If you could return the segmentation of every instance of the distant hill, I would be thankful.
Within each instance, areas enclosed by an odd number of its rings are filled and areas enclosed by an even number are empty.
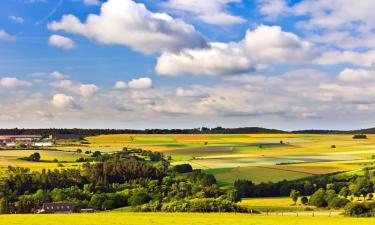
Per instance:
[[[229,128],[216,127],[218,128],[207,128],[185,129],[150,129],[142,130],[120,129],[81,129],[77,128],[73,129],[60,129],[56,128],[46,129],[20,129],[16,128],[12,129],[0,129],[0,135],[44,135],[42,136],[53,134],[77,134],[83,136],[92,136],[106,134],[243,134],[250,133],[248,134],[265,133],[288,133],[285,131],[274,129],[269,129],[257,127]]]
[[[315,129],[307,130],[298,130],[289,132],[287,131],[276,129],[271,129],[259,127],[250,127],[228,128],[218,127],[214,128],[210,128],[202,127],[203,128],[187,129],[147,129],[143,130],[123,129],[79,129],[81,128],[67,129],[54,128],[46,129],[20,129],[16,128],[12,129],[0,129],[0,135],[39,135],[64,134],[76,134],[82,136],[91,136],[107,134],[258,134],[262,133],[267,134],[288,133],[301,134],[375,134],[375,128],[362,129],[356,130],[313,130]]]

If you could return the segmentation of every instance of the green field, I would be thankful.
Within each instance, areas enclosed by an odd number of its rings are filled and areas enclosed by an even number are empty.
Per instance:
[[[375,135],[369,135],[367,140],[354,140],[351,135],[321,135],[299,134],[216,134],[180,135],[141,135],[120,134],[116,135],[102,135],[85,138],[89,144],[81,144],[77,142],[65,142],[49,149],[58,151],[38,151],[42,156],[42,160],[50,161],[54,159],[67,162],[59,164],[66,166],[76,166],[80,163],[71,163],[81,157],[88,157],[88,155],[74,153],[78,148],[84,151],[99,151],[106,153],[121,151],[124,147],[131,148],[141,148],[145,150],[159,151],[171,156],[174,164],[188,163],[197,169],[203,169],[215,175],[222,184],[229,185],[237,178],[250,179],[257,183],[271,181],[279,181],[285,179],[292,180],[319,174],[332,173],[342,171],[355,171],[366,166],[375,165],[371,155],[375,155]],[[45,162],[35,163],[18,159],[29,155],[35,150],[14,150],[6,151],[0,150],[0,168],[4,168],[10,165],[27,167],[38,170],[42,168],[57,168],[58,164]],[[333,144],[337,148],[330,148]]]
[[[219,214],[173,213],[99,213],[97,214],[91,214],[39,215],[0,215],[0,224],[13,225],[64,225],[68,224],[93,225],[167,225],[171,224],[176,225],[189,225],[193,224],[212,225],[231,225],[235,224],[254,225],[314,225],[318,224],[331,225],[369,225],[375,223],[375,218],[347,218],[336,216],[332,217],[324,216],[276,216],[254,215],[244,214]]]

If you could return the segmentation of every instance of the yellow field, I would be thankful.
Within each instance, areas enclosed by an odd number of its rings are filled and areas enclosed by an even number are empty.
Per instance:
[[[327,225],[366,225],[375,224],[375,218],[353,218],[339,217],[317,216],[313,217],[301,216],[270,216],[260,215],[238,214],[211,214],[179,213],[101,213],[97,214],[93,214],[37,215],[0,215],[0,224],[9,225],[68,225],[170,225],[227,225],[283,225],[314,225],[318,224]]]

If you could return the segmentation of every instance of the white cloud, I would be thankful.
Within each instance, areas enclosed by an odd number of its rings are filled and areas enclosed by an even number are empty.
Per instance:
[[[49,74],[53,79],[59,80],[68,78],[69,76],[60,72],[56,71],[53,72]]]
[[[375,50],[370,50],[368,51],[363,52],[349,51],[328,51],[324,53],[318,58],[315,61],[315,63],[323,65],[347,64],[359,65],[360,66],[371,67],[375,65]]]
[[[56,47],[66,49],[71,49],[75,47],[75,42],[71,39],[70,38],[59,35],[51,35],[49,38],[49,44]]]
[[[291,10],[290,9],[288,6],[287,2],[284,0],[258,0],[260,7],[259,5],[259,10],[261,14],[266,16],[266,19],[270,20],[274,20],[278,18],[278,17],[287,13]]]
[[[54,94],[51,102],[54,107],[61,109],[67,108],[71,108],[78,109],[79,107],[74,98],[71,96],[63,94]]]
[[[147,89],[152,87],[152,79],[147,77],[141,77],[143,78],[133,79],[128,82],[128,87],[132,89]]]
[[[100,5],[101,1],[99,0],[83,0],[83,3],[86,5],[91,6],[95,6]]]
[[[79,34],[97,41],[104,44],[116,44],[128,46],[135,50],[148,54],[156,52],[171,51],[177,51],[183,48],[198,48],[206,46],[206,41],[198,31],[192,26],[180,20],[177,20],[166,14],[162,13],[154,13],[148,10],[143,4],[135,2],[131,0],[110,0],[102,4],[100,15],[92,14],[91,13],[84,24],[74,15],[64,15],[59,23],[55,21],[48,24],[49,29],[55,31],[62,30],[67,32]]]
[[[128,87],[127,83],[124,81],[117,81],[114,86],[115,89],[124,89]]]
[[[194,15],[198,19],[204,22],[209,24],[220,25],[230,25],[244,23],[245,19],[239,16],[236,16],[229,13],[226,8],[229,3],[241,3],[243,0],[211,0],[207,1],[197,0],[188,0],[190,1],[182,0],[170,0],[162,5],[165,7],[165,8],[181,12],[186,12]]]
[[[16,37],[7,33],[5,30],[1,29],[0,30],[0,42],[1,40],[4,41],[15,41],[16,39]]]
[[[0,79],[0,86],[8,88],[14,88],[27,87],[31,86],[31,83],[29,82],[23,81],[18,79],[14,77],[4,77]]]
[[[242,73],[262,67],[268,64],[299,64],[308,62],[317,55],[310,43],[302,40],[297,36],[292,33],[282,31],[280,27],[276,26],[268,26],[262,25],[253,30],[248,30],[244,39],[239,42],[225,43],[211,43],[210,48],[200,49],[186,49],[178,53],[164,53],[158,58],[156,70],[159,74],[172,76],[189,74],[196,75],[220,75]]]
[[[255,66],[251,59],[247,56],[244,49],[236,43],[224,44],[226,43],[211,43],[211,47],[204,49],[186,49],[178,53],[164,53],[158,58],[156,68],[155,68],[158,74],[175,76],[188,74],[195,75],[221,75],[245,72],[255,68]]]
[[[362,69],[352,69],[346,68],[339,74],[338,78],[340,81],[349,82],[362,82],[375,81],[375,71],[371,71]]]
[[[24,24],[24,19],[23,18],[18,16],[12,16],[14,15],[10,16],[9,15],[9,19],[10,19],[16,23],[22,24],[23,22]]]
[[[84,98],[90,97],[96,93],[99,89],[96,85],[92,84],[83,84],[79,86],[79,91],[81,95],[81,96],[86,97]]]
[[[353,0],[304,0],[297,4],[293,8],[293,13],[296,15],[307,15],[311,17],[307,21],[299,23],[301,28],[308,29],[323,28],[336,30],[338,28],[346,28],[354,26],[358,26],[358,27],[370,25],[371,26],[375,25],[374,21],[375,17],[373,10],[375,6],[375,1],[371,0],[351,1]]]

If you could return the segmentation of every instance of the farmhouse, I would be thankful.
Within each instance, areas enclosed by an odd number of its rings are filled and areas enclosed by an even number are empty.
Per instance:
[[[77,205],[76,203],[64,202],[59,202],[57,203],[44,203],[42,207],[38,212],[39,213],[72,213]]]
[[[0,146],[15,146],[17,142],[18,143],[26,144],[30,144],[35,141],[39,140],[43,138],[41,135],[3,135],[5,136],[0,136]]]

